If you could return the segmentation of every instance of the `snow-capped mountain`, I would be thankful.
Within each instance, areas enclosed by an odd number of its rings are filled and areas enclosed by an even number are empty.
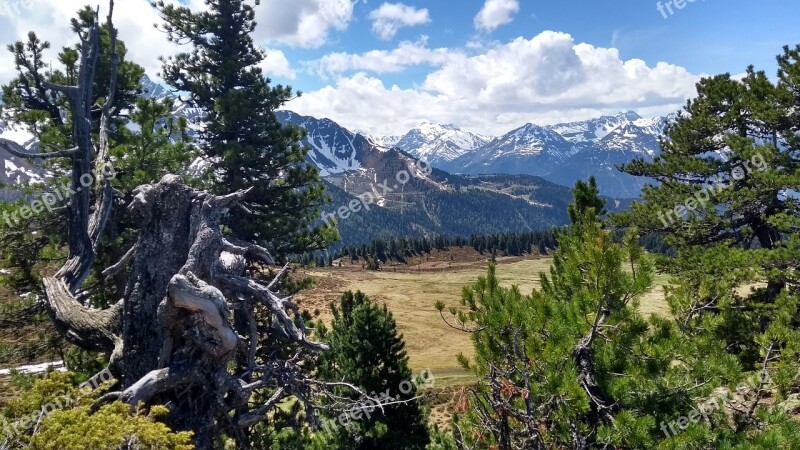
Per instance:
[[[595,175],[602,192],[617,197],[637,197],[644,181],[620,172],[616,167],[635,158],[651,159],[659,152],[659,139],[666,125],[674,116],[643,118],[631,110],[611,116],[603,116],[595,119],[545,126],[527,124],[475,148],[460,148],[461,156],[451,160],[432,160],[435,166],[454,173],[476,174],[495,173],[537,175],[558,183],[570,186],[578,179],[584,179],[590,175]],[[402,148],[413,155],[423,154],[430,141],[425,139],[423,134],[420,139],[408,141]]]
[[[378,145],[362,134],[354,133],[348,130],[329,119],[319,119],[312,117],[304,116],[288,111],[277,111],[276,115],[281,122],[294,124],[306,129],[307,135],[304,141],[310,148],[307,158],[318,168],[322,177],[360,169],[364,161],[369,157],[368,152],[386,152],[389,148]]]
[[[595,143],[602,139],[615,129],[621,126],[642,119],[639,115],[632,111],[628,111],[612,116],[602,116],[598,118],[574,122],[564,123],[548,126],[547,128],[558,133],[567,140],[576,144],[580,144]]]
[[[631,110],[614,116],[603,116],[599,118],[576,122],[558,124],[547,127],[560,134],[569,141],[582,146],[594,146],[600,149],[626,151],[645,154],[652,156],[656,154],[659,147],[658,138],[663,134],[666,124],[673,119],[673,115],[651,118],[643,118]]]
[[[395,142],[390,144],[403,150],[420,159],[425,160],[435,165],[449,162],[461,156],[487,144],[491,138],[464,130],[452,124],[442,125],[429,122],[423,122],[409,131]],[[389,143],[391,138],[383,141]]]
[[[492,140],[481,147],[454,160],[448,165],[448,169],[459,172],[472,173],[497,173],[543,175],[579,151],[579,147],[568,141],[559,134],[547,128],[532,124],[527,124],[504,135]]]
[[[39,182],[43,181],[42,173],[44,171],[28,160],[14,156],[4,151],[0,151],[0,160],[2,160],[2,171],[0,171],[0,186],[7,185],[19,185],[31,182]],[[13,141],[20,144],[28,151],[36,151],[38,144],[34,137],[26,128],[19,125],[10,124],[0,121],[0,139],[5,139]],[[4,200],[8,200],[19,197],[19,192],[10,189],[0,188],[0,199]]]
[[[481,150],[485,153],[490,153],[494,159],[509,155],[531,156],[546,155],[562,160],[579,151],[559,134],[543,127],[529,123],[489,142]]]
[[[654,133],[633,122],[621,125],[610,132],[596,143],[599,148],[607,150],[612,150],[629,152],[646,155],[653,156],[657,153],[659,146],[658,137],[660,133]]]
[[[571,184],[577,179],[595,176],[601,191],[609,195],[621,197],[637,197],[647,180],[620,172],[618,166],[637,158],[650,160],[658,154],[660,149],[659,138],[663,135],[666,125],[674,119],[674,115],[651,118],[643,118],[631,111],[612,116],[606,116],[585,121],[554,125],[549,128],[562,133],[564,137],[582,148],[581,152],[572,157],[567,163],[546,174],[546,178],[561,184]]]

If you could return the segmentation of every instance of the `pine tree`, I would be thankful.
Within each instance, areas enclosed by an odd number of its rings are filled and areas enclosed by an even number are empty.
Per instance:
[[[601,216],[606,212],[604,208],[605,202],[599,195],[599,190],[596,184],[595,178],[591,176],[588,181],[578,180],[573,190],[574,202],[568,206],[568,213],[571,223],[577,223],[585,214],[589,214]]]
[[[558,235],[559,241],[550,275],[541,275],[542,288],[524,297],[517,287],[500,287],[493,264],[487,275],[463,292],[462,303],[466,310],[451,309],[458,327],[471,332],[475,349],[474,362],[460,354],[460,363],[479,377],[478,386],[472,395],[466,393],[458,403],[456,440],[465,447],[507,450],[522,448],[588,448],[604,443],[620,447],[645,446],[656,432],[654,414],[632,414],[624,409],[642,407],[644,399],[658,391],[659,380],[642,379],[643,369],[649,376],[666,375],[670,369],[669,360],[653,360],[648,324],[637,312],[639,297],[649,288],[653,274],[650,261],[630,238],[625,247],[615,244],[596,216],[599,198],[586,195],[585,182],[575,188],[575,201],[569,209],[576,222]],[[627,274],[622,263],[629,264],[633,271]],[[435,306],[442,312],[445,306],[440,302]],[[649,360],[646,370],[641,364]],[[670,326],[658,323],[668,331]]]
[[[355,293],[348,291],[342,295],[338,306],[332,304],[333,320],[330,331],[325,338],[331,347],[330,351],[321,357],[319,369],[324,377],[331,380],[346,380],[362,388],[365,392],[378,394],[388,392],[395,402],[412,399],[417,395],[413,374],[409,367],[402,335],[398,333],[396,322],[386,306],[380,307],[372,302],[360,291]],[[405,450],[424,449],[429,439],[426,423],[426,416],[417,400],[384,407],[385,414],[375,411],[371,417],[362,418],[350,428],[338,427],[335,432],[338,450],[359,450],[376,449],[391,450]]]
[[[298,253],[309,250],[323,248],[335,238],[335,230],[321,227],[311,228],[311,223],[319,216],[319,206],[327,201],[316,167],[304,160],[308,149],[300,144],[305,134],[304,129],[291,125],[282,125],[273,112],[295,95],[290,87],[272,84],[259,67],[266,57],[265,53],[254,45],[251,34],[255,28],[254,7],[248,0],[206,0],[207,11],[193,12],[189,8],[162,1],[154,3],[164,21],[163,28],[172,42],[192,44],[190,51],[164,60],[163,78],[176,89],[189,94],[188,102],[204,111],[200,135],[202,152],[211,163],[212,189],[218,193],[229,193],[241,189],[251,189],[246,199],[251,212],[240,209],[232,212],[230,225],[238,237],[265,242],[275,254]]]
[[[642,201],[633,204],[631,213],[618,216],[616,220],[625,225],[634,224],[644,231],[663,234],[665,243],[677,250],[676,257],[662,259],[661,269],[675,276],[679,288],[671,290],[668,298],[681,323],[694,335],[723,340],[729,353],[735,356],[746,370],[760,370],[768,360],[770,368],[789,373],[800,355],[795,343],[800,336],[797,319],[800,315],[796,254],[800,251],[799,202],[785,189],[800,184],[800,162],[796,154],[800,146],[800,96],[800,50],[800,46],[793,49],[786,47],[779,57],[777,82],[772,82],[764,72],[749,66],[742,80],[724,74],[704,79],[697,84],[698,96],[686,103],[685,109],[667,129],[660,156],[651,162],[639,160],[622,167],[628,173],[652,178],[660,183],[644,188]],[[800,386],[787,375],[780,377],[783,388],[788,391]]]
[[[638,160],[622,167],[624,171],[659,181],[644,188],[642,201],[634,203],[631,212],[613,217],[620,225],[636,225],[644,231],[660,235],[672,252],[659,260],[659,268],[674,277],[665,292],[674,317],[691,344],[680,358],[703,374],[699,383],[723,366],[726,379],[741,380],[750,371],[771,382],[751,385],[752,406],[728,411],[736,425],[725,437],[735,444],[764,447],[766,439],[784,446],[796,441],[795,434],[768,403],[783,401],[799,389],[796,362],[800,356],[800,297],[797,292],[798,281],[796,255],[800,249],[797,197],[785,190],[800,183],[797,158],[800,96],[800,46],[793,49],[786,47],[778,58],[778,81],[773,83],[764,72],[749,67],[741,80],[725,74],[703,79],[697,85],[698,94],[667,128],[660,156],[651,162]],[[762,402],[765,397],[774,397],[774,401]]]

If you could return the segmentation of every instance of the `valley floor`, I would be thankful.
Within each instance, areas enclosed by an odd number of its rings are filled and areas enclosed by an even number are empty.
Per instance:
[[[449,327],[442,319],[433,304],[440,299],[448,306],[459,306],[462,288],[473,283],[480,276],[485,275],[489,263],[485,256],[466,249],[456,249],[457,254],[434,251],[431,256],[408,261],[408,264],[384,265],[380,271],[368,271],[346,260],[343,267],[330,267],[310,269],[295,274],[312,277],[316,282],[312,288],[302,291],[296,298],[301,307],[312,312],[317,311],[326,323],[331,319],[329,304],[337,301],[342,292],[349,290],[360,290],[380,304],[386,304],[397,320],[399,331],[403,333],[411,367],[416,372],[429,368],[436,379],[434,391],[437,398],[434,402],[432,420],[444,425],[450,415],[447,411],[463,385],[470,384],[472,376],[458,365],[456,358],[458,352],[470,357],[473,353],[470,335]],[[545,256],[528,256],[527,258],[513,257],[498,257],[497,275],[504,286],[518,285],[524,295],[539,287],[539,273],[548,271],[552,258]],[[668,315],[669,311],[664,299],[662,286],[666,283],[666,278],[658,276],[652,290],[641,301],[641,311],[646,314]]]

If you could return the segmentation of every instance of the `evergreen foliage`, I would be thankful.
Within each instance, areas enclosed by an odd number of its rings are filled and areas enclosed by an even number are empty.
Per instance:
[[[670,360],[655,358],[664,337],[671,335],[669,323],[655,318],[650,324],[638,312],[638,298],[650,288],[653,275],[651,260],[636,244],[635,236],[630,234],[624,245],[614,243],[610,232],[603,229],[594,209],[597,204],[583,189],[590,185],[580,184],[576,189],[576,199],[569,209],[576,222],[569,228],[559,233],[551,273],[541,277],[541,288],[524,297],[516,287],[501,288],[492,264],[487,276],[463,291],[462,309],[450,309],[459,327],[472,333],[476,354],[473,362],[462,355],[458,361],[479,377],[478,386],[460,400],[456,424],[456,439],[461,445],[506,450],[521,448],[588,448],[605,444],[622,447],[632,447],[651,441],[656,429],[656,410],[646,411],[647,404],[655,399],[669,378]],[[435,306],[442,312],[446,306],[440,302]],[[662,331],[661,335],[651,332],[651,326]]]
[[[686,334],[697,340],[721,340],[724,344],[724,353],[733,357],[746,370],[769,370],[783,396],[800,388],[796,380],[798,353],[798,319],[800,315],[796,255],[800,252],[799,203],[795,189],[800,183],[800,161],[797,157],[800,126],[800,50],[799,46],[793,49],[786,46],[778,57],[777,82],[772,82],[763,71],[749,67],[741,80],[725,74],[703,79],[698,85],[698,96],[687,102],[683,112],[669,128],[662,144],[662,154],[652,162],[635,161],[622,168],[629,173],[649,177],[660,183],[645,188],[642,200],[634,204],[631,212],[614,218],[624,225],[633,224],[644,230],[663,233],[665,242],[677,249],[677,257],[661,260],[660,268],[674,277],[675,286],[666,293],[676,319]],[[704,355],[697,355],[697,364],[703,364]]]
[[[144,448],[163,450],[189,450],[194,448],[191,444],[191,433],[174,433],[161,420],[168,412],[167,408],[160,406],[154,407],[146,414],[132,412],[130,406],[119,402],[107,404],[94,411],[92,405],[103,391],[103,386],[94,391],[79,388],[77,374],[53,372],[29,386],[3,410],[0,416],[4,426],[0,427],[0,449],[60,450],[108,449],[113,450]]]
[[[302,128],[290,124],[282,125],[273,112],[295,95],[290,87],[280,85],[272,86],[270,79],[264,76],[260,65],[266,57],[265,53],[255,46],[251,34],[256,26],[253,6],[246,0],[205,0],[206,10],[196,13],[186,7],[163,1],[153,2],[164,21],[163,28],[171,42],[191,44],[190,51],[164,60],[163,78],[177,90],[189,94],[188,102],[202,111],[199,143],[204,156],[211,164],[208,175],[212,192],[226,194],[243,189],[250,189],[247,200],[250,211],[238,210],[231,212],[230,225],[240,238],[264,242],[276,255],[324,247],[336,237],[333,231],[321,226],[309,227],[319,215],[319,206],[327,201],[316,167],[304,161],[308,149],[300,144],[305,132]]]
[[[331,350],[320,358],[319,371],[326,380],[346,380],[374,396],[387,392],[394,402],[405,402],[383,407],[383,413],[378,409],[347,427],[337,424],[329,432],[333,434],[336,443],[330,448],[361,450],[379,449],[392,450],[405,450],[424,449],[429,440],[426,422],[427,416],[415,397],[418,393],[414,382],[414,375],[408,366],[405,344],[392,315],[385,306],[380,307],[372,302],[360,291],[355,293],[348,291],[343,294],[338,305],[332,305],[333,319],[330,332],[323,332],[326,341],[330,343]]]
[[[393,260],[404,263],[408,257],[430,255],[434,249],[442,251],[456,248],[471,247],[482,254],[486,253],[491,254],[494,250],[504,256],[523,256],[527,254],[536,254],[543,255],[547,254],[547,248],[554,248],[556,244],[554,232],[534,231],[532,232],[511,232],[482,236],[473,235],[466,237],[435,236],[431,238],[425,237],[418,238],[394,237],[387,240],[375,240],[367,244],[345,246],[340,251],[307,253],[290,259],[304,265],[309,265],[313,262],[317,267],[331,266],[334,260],[342,258],[348,258],[352,261],[363,260],[367,262],[377,259],[377,263]]]
[[[644,317],[638,312],[638,298],[650,288],[655,266],[638,245],[634,227],[628,230],[621,243],[615,243],[611,231],[597,218],[596,202],[584,194],[587,184],[578,185],[570,210],[575,222],[559,234],[550,274],[541,276],[541,288],[524,297],[516,287],[501,287],[494,268],[463,292],[461,308],[449,308],[457,327],[472,334],[475,350],[474,360],[459,355],[459,362],[478,376],[478,386],[463,390],[454,419],[454,436],[460,448],[512,449],[525,448],[772,448],[799,445],[798,425],[786,412],[796,411],[796,365],[788,362],[784,354],[794,355],[798,337],[792,323],[797,302],[790,293],[783,293],[770,310],[741,311],[731,308],[742,273],[724,273],[716,268],[727,266],[712,259],[721,252],[706,251],[705,258],[686,263],[696,268],[690,279],[666,291],[674,318]],[[754,350],[761,357],[759,365],[742,357],[742,337],[757,330],[760,323],[765,328],[754,339]],[[719,297],[721,308],[707,311],[685,301],[703,296]],[[446,304],[437,301],[436,308],[443,313]],[[779,403],[765,400],[775,395]],[[770,320],[759,322],[768,312]],[[700,280],[699,290],[691,280]],[[715,278],[703,274],[713,270]]]
[[[572,224],[577,224],[585,215],[590,214],[601,216],[605,215],[606,212],[604,208],[605,200],[600,197],[599,190],[596,184],[596,179],[592,176],[588,181],[578,180],[573,190],[574,202],[568,205],[568,214]]]

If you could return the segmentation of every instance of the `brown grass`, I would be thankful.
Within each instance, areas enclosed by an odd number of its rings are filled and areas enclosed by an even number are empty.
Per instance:
[[[452,406],[462,387],[474,382],[474,377],[458,365],[455,356],[459,353],[469,356],[474,355],[470,335],[447,326],[433,306],[439,299],[449,306],[459,306],[462,288],[475,282],[479,276],[485,275],[489,264],[487,259],[477,254],[460,256],[455,264],[446,252],[434,252],[433,256],[423,261],[411,261],[409,266],[384,266],[382,271],[366,271],[355,265],[347,264],[343,267],[311,269],[299,272],[316,279],[315,286],[298,294],[297,298],[302,308],[319,311],[322,319],[327,322],[331,319],[328,304],[337,301],[342,292],[348,290],[361,290],[374,301],[386,305],[393,314],[404,337],[411,367],[416,372],[428,367],[434,375],[436,383],[431,393],[433,395],[431,421],[444,427],[448,427]],[[517,285],[522,293],[526,294],[539,287],[539,274],[548,271],[552,258],[534,256],[527,258],[498,258],[497,274],[503,286]],[[645,314],[669,315],[669,310],[664,299],[662,286],[668,283],[666,277],[658,276],[653,289],[641,299],[641,311]]]
[[[355,266],[310,269],[299,273],[314,278],[316,285],[296,295],[300,306],[311,311],[317,310],[326,322],[330,319],[329,304],[337,301],[342,292],[360,290],[380,304],[386,304],[397,320],[398,326],[405,339],[411,367],[415,370],[430,368],[437,378],[437,384],[457,384],[470,377],[456,364],[455,355],[462,352],[469,357],[472,353],[472,345],[468,334],[449,327],[442,319],[433,304],[440,300],[449,306],[459,306],[462,287],[472,284],[478,277],[486,274],[489,262],[485,259],[451,267],[445,271],[440,270],[435,261],[429,261],[427,265],[434,270],[426,270],[418,266],[406,267],[385,267],[380,271],[367,271]],[[498,258],[497,274],[503,286],[517,285],[524,295],[539,287],[539,274],[548,270],[551,263],[551,258],[534,256],[527,258]],[[663,297],[662,285],[667,281],[660,276],[653,290],[642,298],[641,309],[644,314],[659,313],[667,316],[668,309]]]

